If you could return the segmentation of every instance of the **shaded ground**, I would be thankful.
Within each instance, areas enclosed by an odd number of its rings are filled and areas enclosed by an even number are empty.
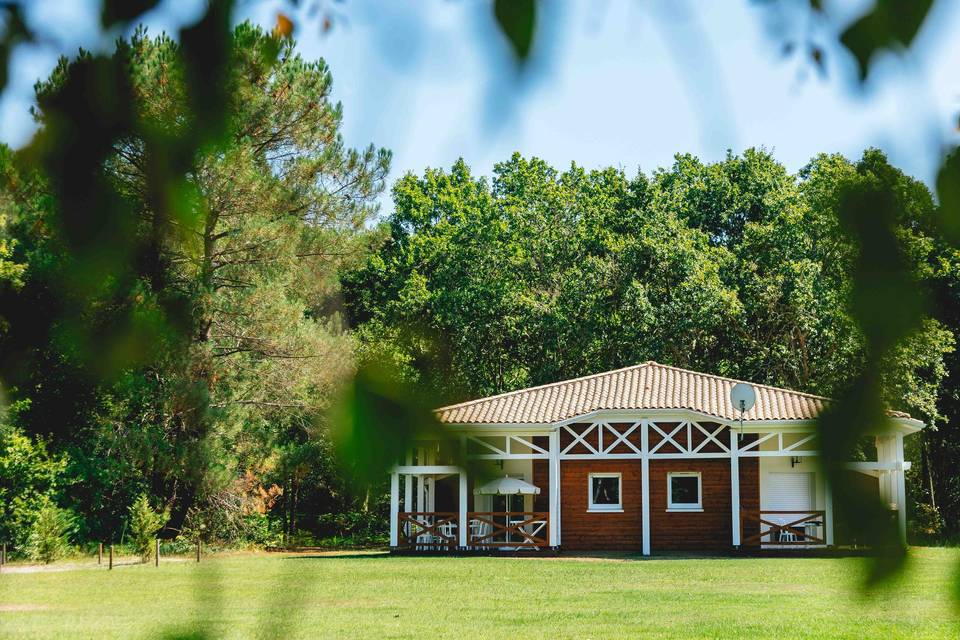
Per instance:
[[[159,567],[129,564],[111,572],[92,563],[74,563],[68,570],[13,573],[8,566],[0,576],[0,638],[171,638],[176,636],[244,638],[386,637],[390,638],[483,637],[618,638],[960,638],[952,586],[960,550],[916,549],[908,573],[867,600],[857,589],[864,565],[861,559],[730,558],[644,559],[623,555],[544,559],[481,557],[447,558],[392,557],[372,551],[236,554],[206,558],[202,563],[168,561]]]

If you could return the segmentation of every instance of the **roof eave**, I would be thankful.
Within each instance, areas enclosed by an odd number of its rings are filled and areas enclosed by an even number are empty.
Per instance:
[[[618,409],[616,410],[596,410],[554,422],[494,423],[442,423],[447,427],[458,430],[469,429],[481,429],[485,431],[526,429],[532,431],[550,431],[555,428],[597,418],[602,419],[635,419],[639,417],[650,416],[687,418],[694,417],[704,421],[714,422],[733,428],[740,427],[742,422],[688,409],[644,409],[630,410]],[[754,420],[744,420],[742,424],[745,431],[750,431],[761,427],[794,428],[808,428],[816,422],[815,418],[808,419]],[[919,432],[928,425],[919,420],[899,416],[890,418],[897,430],[907,434]]]

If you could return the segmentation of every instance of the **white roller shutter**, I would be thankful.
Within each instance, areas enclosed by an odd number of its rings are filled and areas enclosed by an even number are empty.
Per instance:
[[[773,511],[799,511],[813,508],[813,473],[770,473],[767,478],[768,484],[766,488],[766,502],[765,509]]]

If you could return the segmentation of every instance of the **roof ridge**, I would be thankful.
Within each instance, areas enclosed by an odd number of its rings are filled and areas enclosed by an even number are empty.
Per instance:
[[[833,402],[836,400],[828,397],[795,390],[783,387],[778,387],[771,385],[756,383],[711,373],[706,373],[669,365],[649,361],[644,365],[651,364],[660,367],[706,377],[738,383],[747,384],[754,387],[794,394],[815,399]]]
[[[506,397],[518,394],[582,381],[622,372],[633,369],[637,369],[651,365],[664,366],[651,360],[638,364],[631,365],[617,369],[591,374],[585,376],[548,383],[501,393],[476,399],[448,405],[434,409],[437,412],[469,406],[478,403]]]

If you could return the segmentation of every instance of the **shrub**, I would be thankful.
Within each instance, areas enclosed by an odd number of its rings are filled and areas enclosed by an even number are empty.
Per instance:
[[[938,508],[933,505],[925,503],[919,503],[915,505],[913,521],[911,522],[913,533],[917,536],[924,540],[937,539],[943,531],[943,520]]]
[[[19,430],[4,424],[0,424],[0,540],[25,549],[33,524],[37,519],[40,510],[54,493],[66,467],[66,458],[49,455],[43,441],[29,437]]]
[[[352,540],[352,544],[369,544],[379,542],[388,529],[388,523],[381,514],[371,511],[348,511],[340,513],[323,514],[317,519],[321,529],[321,536],[325,537],[332,536],[339,538]]]
[[[279,544],[282,538],[280,523],[272,521],[267,515],[256,512],[244,512],[243,507],[235,507],[232,503],[224,501],[219,505],[207,505],[192,509],[188,512],[180,535],[194,542],[198,538],[209,544],[221,545],[226,547],[251,546],[267,546]],[[225,509],[222,504],[228,504]]]
[[[75,526],[75,521],[73,516],[69,511],[59,508],[47,498],[43,498],[42,504],[30,529],[27,544],[27,552],[30,558],[35,561],[40,561],[48,564],[64,556],[70,550],[70,543],[69,538]]]
[[[152,508],[146,494],[141,494],[131,506],[129,511],[131,540],[137,553],[141,556],[142,562],[148,562],[153,555],[156,536],[169,518],[168,511],[158,512]]]

